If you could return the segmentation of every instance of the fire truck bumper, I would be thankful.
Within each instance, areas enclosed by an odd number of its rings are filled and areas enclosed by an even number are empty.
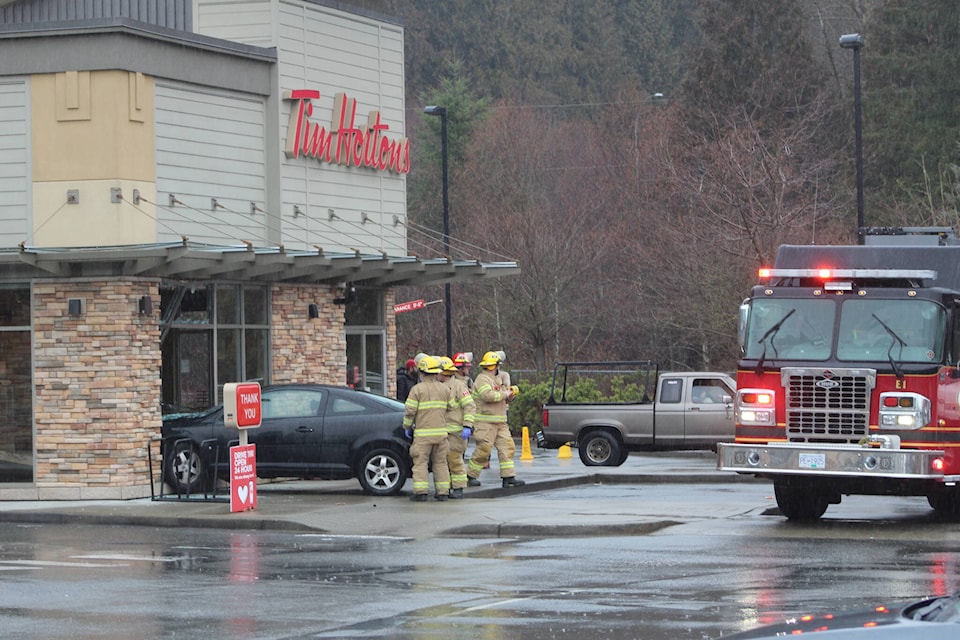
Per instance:
[[[925,480],[956,481],[956,477],[946,478],[941,470],[944,452],[936,450],[917,450],[865,447],[854,445],[824,445],[777,443],[763,445],[719,443],[717,470],[756,474],[765,476],[779,475],[832,476],[894,478]]]

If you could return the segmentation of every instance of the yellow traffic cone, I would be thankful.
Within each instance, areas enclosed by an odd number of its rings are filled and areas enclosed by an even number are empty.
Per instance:
[[[522,426],[522,449],[520,459],[522,461],[531,461],[534,459],[531,451],[529,440],[529,430],[527,426]]]
[[[568,459],[573,457],[571,447],[567,444],[563,444],[565,445],[560,446],[558,450],[558,459]]]

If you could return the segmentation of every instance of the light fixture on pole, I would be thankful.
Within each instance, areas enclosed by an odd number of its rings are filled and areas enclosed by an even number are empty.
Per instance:
[[[449,223],[448,161],[447,134],[447,111],[445,107],[439,106],[428,106],[424,108],[424,114],[441,117],[441,140],[442,174],[443,224],[444,248],[448,260],[452,260],[450,248]],[[446,355],[452,358],[452,319],[450,282],[444,284],[445,303]]]
[[[841,48],[853,49],[854,81],[854,94],[856,153],[857,213],[857,226],[858,244],[864,244],[864,205],[863,182],[862,135],[861,85],[860,76],[860,50],[865,42],[860,34],[848,34],[840,37],[839,44]]]

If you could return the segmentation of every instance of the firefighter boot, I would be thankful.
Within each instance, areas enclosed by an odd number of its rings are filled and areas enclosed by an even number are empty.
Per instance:
[[[525,482],[514,477],[507,477],[502,479],[502,487],[507,488],[513,486],[524,486]]]
[[[409,498],[413,501],[418,502],[425,502],[429,499],[427,494],[415,494]]]
[[[481,483],[478,478],[468,477],[467,485],[471,487],[474,487],[481,486]]]
[[[448,495],[444,494],[435,494],[435,499],[442,502],[447,500],[448,499]]]
[[[463,488],[455,488],[450,490],[449,499],[454,500],[463,499]]]

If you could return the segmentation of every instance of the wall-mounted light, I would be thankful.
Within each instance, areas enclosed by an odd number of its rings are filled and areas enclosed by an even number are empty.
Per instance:
[[[310,303],[308,306],[308,319],[315,319],[319,318],[319,312],[318,305],[314,303]]]
[[[140,315],[151,316],[153,311],[152,306],[152,300],[150,296],[144,295],[139,298],[138,305],[138,311]]]
[[[356,291],[354,286],[343,284],[340,288],[344,289],[344,297],[334,298],[333,303],[337,305],[344,305],[352,303],[356,298]]]

